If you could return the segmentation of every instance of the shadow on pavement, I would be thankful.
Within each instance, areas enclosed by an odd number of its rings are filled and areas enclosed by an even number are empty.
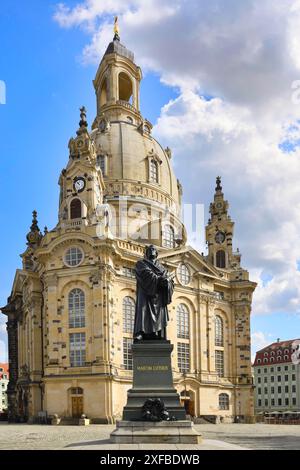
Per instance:
[[[98,445],[107,444],[111,444],[111,443],[110,439],[100,439],[102,440],[90,441],[85,441],[69,444],[65,446],[65,448],[72,447],[79,447],[91,445]]]

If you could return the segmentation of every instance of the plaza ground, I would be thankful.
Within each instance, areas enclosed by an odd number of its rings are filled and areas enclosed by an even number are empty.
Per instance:
[[[0,423],[0,450],[40,450],[99,450],[146,449],[187,450],[191,449],[204,450],[236,450],[240,449],[275,450],[300,450],[300,425],[276,425],[258,424],[248,425],[244,424],[196,425],[196,428],[203,434],[203,444],[199,445],[175,444],[152,444],[128,445],[110,444],[109,439],[110,432],[116,427],[112,425],[70,426],[55,426]]]

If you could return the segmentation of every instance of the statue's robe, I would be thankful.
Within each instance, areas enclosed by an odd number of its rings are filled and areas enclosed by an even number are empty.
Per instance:
[[[156,261],[152,261],[145,258],[137,262],[136,267],[137,290],[136,295],[136,304],[134,328],[134,336],[139,333],[150,334],[156,333],[161,331],[163,337],[169,318],[167,305],[171,303],[172,296],[174,288],[174,283],[172,279],[168,279],[166,287],[159,284],[159,278],[167,275],[167,271]]]

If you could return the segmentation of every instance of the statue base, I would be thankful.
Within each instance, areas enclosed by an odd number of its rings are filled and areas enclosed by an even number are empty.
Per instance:
[[[187,420],[182,421],[167,421],[155,422],[139,421],[135,422],[131,421],[118,421],[116,428],[111,434],[110,439],[112,443],[122,444],[157,443],[163,444],[168,443],[175,444],[179,443],[184,444],[201,444],[202,440],[202,435],[195,430],[192,422]]]
[[[186,415],[185,410],[180,404],[180,397],[173,385],[173,378],[171,364],[171,354],[173,347],[169,341],[165,340],[149,340],[137,342],[132,344],[133,368],[133,387],[128,392],[128,399],[123,411],[123,421],[143,421],[142,407],[147,400],[160,398],[169,414],[170,419],[179,420],[186,420]]]

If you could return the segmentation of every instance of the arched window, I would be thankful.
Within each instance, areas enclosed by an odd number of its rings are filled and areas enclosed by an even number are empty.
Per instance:
[[[82,211],[81,207],[81,203],[80,199],[76,198],[72,200],[70,206],[70,218],[73,219],[81,218]]]
[[[174,248],[175,244],[175,242],[174,229],[169,225],[165,225],[163,230],[162,237],[162,241],[163,247],[170,248]]]
[[[134,327],[135,309],[135,302],[131,297],[127,296],[123,299],[123,332],[132,334],[133,332]]]
[[[219,268],[225,268],[226,266],[226,256],[224,250],[218,250],[216,254],[216,266]]]
[[[98,155],[97,158],[97,165],[100,169],[101,171],[103,176],[106,176],[106,156],[104,155]]]
[[[178,267],[177,269],[177,273],[180,281],[182,285],[187,285],[190,283],[191,277],[190,272],[188,268],[185,264],[181,263]]]
[[[188,339],[189,337],[189,311],[185,304],[179,304],[176,310],[177,316],[177,337],[179,338],[183,338]]]
[[[132,93],[132,83],[128,75],[123,72],[122,71],[119,75],[119,100],[130,102],[131,101]]]
[[[85,327],[85,296],[84,292],[80,289],[76,288],[69,292],[69,328],[76,328]]]
[[[150,182],[158,183],[158,162],[153,159],[151,159],[150,164]]]
[[[221,317],[220,316],[216,316],[215,319],[215,346],[223,346],[224,344],[224,334],[223,321]]]
[[[101,88],[100,99],[100,106],[102,106],[106,104],[107,102],[107,82],[106,77],[103,81]]]
[[[83,395],[83,389],[80,387],[74,387],[70,389],[68,390],[70,390],[70,394],[73,395]]]
[[[222,410],[229,410],[229,395],[225,393],[223,393],[219,395],[219,409]]]

